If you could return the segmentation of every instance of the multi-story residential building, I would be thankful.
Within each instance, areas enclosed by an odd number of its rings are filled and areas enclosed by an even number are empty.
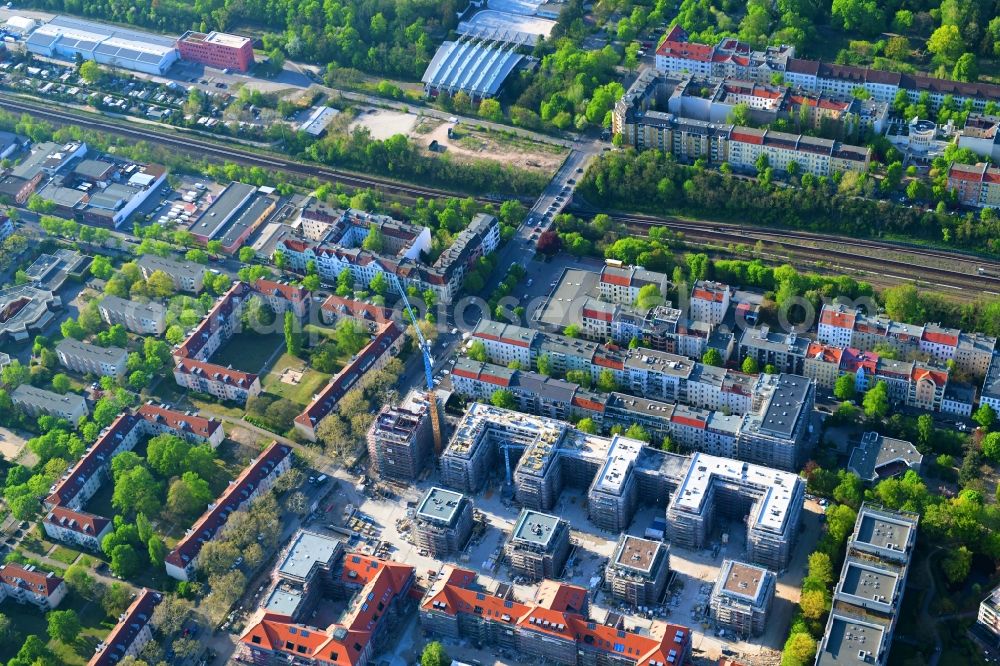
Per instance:
[[[669,551],[664,543],[621,533],[614,551],[605,570],[604,585],[614,601],[636,607],[653,607],[659,603],[663,595],[669,575]]]
[[[530,580],[559,577],[564,566],[570,550],[570,530],[567,522],[555,516],[527,509],[523,509],[515,524],[509,537],[504,546],[504,554],[514,573]]]
[[[655,55],[656,69],[663,72],[686,72],[702,76],[731,77],[760,81],[769,81],[772,73],[781,72],[787,68],[788,61],[794,57],[795,46],[768,46],[762,51],[753,50],[748,44],[729,37],[723,38],[714,46],[688,42],[687,32],[675,25],[658,47]]]
[[[154,627],[151,622],[154,609],[161,602],[163,597],[161,593],[148,588],[142,588],[127,609],[119,618],[118,622],[109,634],[95,649],[95,653],[86,666],[114,666],[127,657],[137,657],[144,646],[152,639]]]
[[[471,340],[483,343],[489,359],[495,363],[503,365],[508,365],[515,361],[524,369],[531,369],[534,365],[535,359],[538,353],[537,343],[541,334],[536,330],[492,320],[484,317],[477,324],[475,328],[471,333]]]
[[[860,444],[852,450],[847,468],[859,476],[862,480],[872,483],[884,479],[900,476],[910,469],[919,472],[924,457],[910,442],[883,436],[871,430],[862,436]]]
[[[121,415],[107,428],[101,432],[98,438],[69,472],[56,483],[43,505],[49,510],[43,523],[44,530],[50,538],[80,546],[92,550],[99,550],[103,536],[113,528],[110,520],[84,511],[83,506],[101,487],[108,476],[108,470],[111,460],[120,453],[134,449],[140,438],[168,433],[185,439],[193,444],[208,444],[214,447],[220,444],[225,435],[220,422],[188,413],[177,412],[150,402],[142,406],[133,414],[127,412]]]
[[[711,614],[718,626],[744,639],[763,634],[776,589],[776,575],[765,568],[727,559],[723,563],[710,599]]]
[[[816,382],[818,386],[831,390],[835,387],[836,382],[841,373],[841,361],[843,353],[843,348],[822,343],[810,342],[803,362],[802,375]]]
[[[980,395],[980,404],[989,405],[996,413],[1000,414],[1000,351],[996,351],[993,355],[991,363],[988,368]]]
[[[446,566],[445,571],[430,588],[420,604],[420,622],[425,631],[457,640],[473,640],[494,648],[509,650],[533,661],[546,661],[567,666],[584,666],[588,664],[613,664],[617,666],[672,666],[687,663],[691,650],[691,635],[687,628],[654,620],[648,630],[625,631],[621,626],[599,623],[587,616],[588,608],[586,588],[548,580],[540,586],[535,601],[524,603],[508,595],[499,596],[482,589],[476,584],[476,575],[473,571]]]
[[[430,409],[427,401],[413,391],[400,406],[384,405],[369,429],[366,439],[370,460],[374,462],[379,477],[399,481],[415,481],[432,459],[433,436]]]
[[[801,463],[810,438],[811,421],[815,399],[815,383],[802,376],[782,373],[777,375],[761,374],[754,388],[751,411],[744,415],[737,443],[739,459],[785,470],[794,470]]]
[[[161,304],[154,302],[143,303],[109,295],[104,297],[98,305],[98,309],[103,320],[110,325],[122,324],[129,331],[143,335],[162,335],[166,327],[166,308]]]
[[[861,506],[853,532],[848,541],[847,551],[840,578],[834,590],[833,605],[816,658],[816,666],[831,666],[842,663],[845,655],[867,664],[886,666],[906,584],[909,567],[915,545],[918,515],[886,510],[866,503]]]
[[[993,589],[985,599],[980,603],[977,616],[977,624],[988,633],[995,645],[1000,644],[1000,586]]]
[[[517,460],[513,476],[515,495],[522,505],[542,512],[554,507],[565,483],[588,488],[588,516],[602,525],[628,525],[638,505],[669,498],[666,521],[674,527],[668,532],[672,540],[689,547],[701,547],[710,533],[716,510],[716,486],[740,496],[740,506],[748,506],[751,516],[748,540],[751,560],[778,569],[784,568],[797,534],[804,496],[804,483],[794,474],[703,453],[686,456],[668,453],[620,436],[609,438],[586,434],[561,421],[523,414],[477,403],[470,406],[439,462],[443,484],[468,494],[478,491],[493,472],[503,467],[501,446],[525,450]]]
[[[253,285],[254,290],[279,317],[287,310],[291,310],[297,318],[302,319],[308,314],[311,298],[311,293],[303,287],[274,281],[263,278],[259,278]]]
[[[70,338],[65,338],[57,344],[55,350],[61,365],[71,371],[83,374],[91,374],[97,376],[106,376],[121,377],[125,372],[128,353],[126,349],[117,347],[102,347]]]
[[[976,396],[975,388],[970,384],[961,383],[953,381],[949,381],[940,404],[940,411],[944,413],[967,418],[971,418]]]
[[[258,375],[228,368],[215,364],[188,358],[179,360],[174,370],[174,378],[178,386],[213,395],[221,399],[243,404],[261,392],[261,385]]]
[[[322,597],[327,591],[337,587],[336,568],[344,553],[344,543],[343,539],[305,530],[299,530],[276,559],[278,563],[272,571],[272,589],[263,595],[261,606],[267,611],[287,615],[294,621],[298,621],[315,607],[318,597]]]
[[[750,357],[755,359],[761,368],[772,364],[780,373],[803,374],[805,360],[810,346],[810,340],[793,331],[786,334],[772,331],[769,326],[763,325],[756,328],[748,328],[743,331],[740,343],[740,358]]]
[[[224,490],[222,494],[195,523],[165,558],[166,571],[169,576],[178,580],[189,580],[197,565],[198,557],[204,544],[223,533],[229,518],[232,514],[243,509],[273,486],[278,477],[290,468],[292,459],[290,447],[273,442]]]
[[[345,367],[341,369],[294,420],[296,430],[311,441],[316,441],[316,427],[322,419],[329,414],[340,399],[368,373],[384,368],[391,358],[395,357],[401,350],[403,338],[403,328],[390,321],[382,325],[369,344],[360,351]]]
[[[969,113],[964,126],[956,138],[956,143],[959,148],[967,148],[978,154],[995,162],[1000,161],[1000,117],[993,115],[985,115],[977,113]]]
[[[71,393],[59,394],[26,384],[21,384],[11,392],[11,398],[14,405],[19,407],[32,416],[47,414],[66,420],[72,424],[76,424],[90,413],[84,397]]]
[[[499,244],[499,222],[494,216],[478,214],[431,266],[420,263],[420,254],[430,250],[430,233],[428,229],[404,224],[383,216],[378,216],[352,210],[344,212],[324,241],[315,243],[294,239],[284,239],[275,250],[283,252],[292,270],[303,271],[309,261],[314,261],[319,275],[325,281],[333,283],[344,269],[349,270],[354,282],[367,286],[376,274],[395,275],[405,288],[414,287],[420,291],[431,290],[440,302],[450,303],[460,291],[466,273],[481,256],[491,254]],[[371,225],[381,229],[384,247],[377,253],[361,247]]]
[[[821,343],[836,347],[850,347],[853,343],[853,335],[855,324],[860,312],[854,308],[841,303],[824,304],[821,312],[817,330],[817,340]]]
[[[19,603],[33,605],[43,611],[49,611],[57,608],[67,593],[68,588],[63,579],[51,572],[42,572],[33,565],[22,565],[11,562],[0,566],[0,601],[10,598]]]
[[[950,165],[948,173],[948,188],[956,192],[958,200],[962,205],[979,208],[995,208],[1000,207],[1000,168],[993,167],[986,163],[981,163],[970,165],[955,162]]]
[[[458,553],[464,548],[471,534],[473,525],[473,504],[471,499],[459,493],[435,487],[427,491],[416,509],[413,521],[414,543],[420,548],[428,552],[430,556],[439,559]]]
[[[954,352],[953,359],[958,369],[975,377],[984,377],[988,370],[994,354],[997,348],[997,338],[977,332],[960,332],[958,340],[958,345]]]
[[[949,378],[948,370],[930,365],[918,362],[914,364],[909,383],[906,405],[929,411],[940,411]]]
[[[751,410],[752,402],[752,390],[757,380],[756,376],[745,374],[722,368],[695,363],[693,370],[686,382],[686,404],[697,408],[741,415]]]
[[[689,318],[699,321],[706,322],[712,325],[717,325],[722,323],[729,309],[732,296],[732,288],[728,285],[713,281],[699,280],[693,285],[689,306]]]
[[[142,272],[143,278],[148,280],[153,273],[159,271],[171,277],[177,290],[192,293],[199,293],[203,288],[203,281],[206,269],[203,265],[188,261],[181,261],[148,253],[137,258],[136,263]]]
[[[392,318],[392,311],[387,308],[351,298],[347,298],[334,295],[329,295],[320,306],[320,317],[325,324],[334,324],[345,317],[362,324],[368,328],[369,332],[374,334],[378,329]]]
[[[239,640],[237,659],[245,663],[264,664],[293,663],[299,666],[328,666],[332,664],[349,664],[353,666],[366,666],[375,662],[375,657],[398,626],[407,600],[414,588],[415,574],[413,567],[356,553],[347,553],[342,557],[339,574],[333,577],[333,598],[348,602],[347,609],[338,621],[322,628],[303,624],[287,613],[261,608],[249,621]]]
[[[598,284],[601,298],[611,303],[631,305],[636,301],[642,288],[649,285],[655,286],[661,295],[666,294],[669,284],[669,279],[667,275],[638,267],[621,265],[620,262],[608,262],[601,270]]]

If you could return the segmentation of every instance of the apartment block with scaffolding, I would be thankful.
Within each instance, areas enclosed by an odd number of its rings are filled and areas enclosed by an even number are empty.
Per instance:
[[[386,405],[381,409],[366,436],[370,459],[374,461],[379,477],[399,481],[412,481],[418,478],[432,458],[433,433],[429,405],[423,395],[412,391],[399,406]]]
[[[517,574],[532,580],[557,577],[561,574],[570,550],[569,523],[557,517],[524,508],[519,516],[504,547],[504,554],[510,565]]]
[[[764,631],[776,589],[776,575],[765,568],[731,560],[725,560],[711,595],[710,605],[712,617],[720,628],[730,631],[743,638],[761,635]]]
[[[605,570],[604,581],[605,588],[616,602],[624,603],[636,607],[650,607],[656,605],[663,595],[669,576],[669,554],[667,546],[660,541],[654,541],[626,534],[622,534],[619,538],[613,554]]]
[[[472,531],[473,523],[473,507],[472,500],[459,493],[435,487],[427,491],[417,508],[414,518],[414,539],[418,548],[427,550],[432,557],[441,558],[459,552],[467,543]]]

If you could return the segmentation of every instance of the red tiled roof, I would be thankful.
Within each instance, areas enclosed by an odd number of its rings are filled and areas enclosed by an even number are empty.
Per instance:
[[[571,401],[573,405],[582,409],[586,409],[591,411],[600,412],[604,412],[604,405],[599,402],[578,396],[574,396]]]
[[[707,424],[703,420],[674,414],[676,415],[671,416],[671,422],[695,428],[702,429],[706,428]]]
[[[808,358],[821,360],[828,363],[835,363],[839,365],[843,352],[842,348],[832,346],[819,343],[810,343],[806,353]]]
[[[331,295],[321,305],[321,310],[338,315],[345,312],[356,318],[361,318],[380,323],[389,321],[391,317],[391,311],[387,308],[352,299]]]
[[[914,382],[918,382],[926,380],[932,381],[935,385],[942,386],[948,383],[948,372],[937,370],[930,368],[916,366],[913,370],[911,376]]]
[[[60,506],[54,506],[47,515],[45,520],[60,527],[93,537],[98,537],[111,522],[109,519],[86,512],[76,511]]]
[[[238,281],[228,290],[212,308],[206,316],[188,337],[173,353],[174,358],[185,357],[191,357],[198,353],[210,336],[221,327],[223,322],[234,312],[237,301],[247,295],[250,291],[250,286],[246,283]]]
[[[252,285],[256,291],[267,295],[278,295],[287,300],[295,303],[306,301],[309,297],[310,292],[302,286],[296,286],[285,284],[262,278],[260,278]]]
[[[582,313],[583,317],[609,322],[613,320],[612,313],[608,312],[597,311],[589,308],[583,308]]]
[[[17,563],[8,563],[0,566],[0,580],[8,586],[25,589],[37,595],[48,597],[63,583],[63,579],[53,574],[34,569],[30,570]]]
[[[840,328],[854,328],[856,317],[856,313],[852,311],[841,311],[830,308],[824,308],[821,313],[820,323]]]
[[[155,425],[166,425],[174,430],[193,433],[203,438],[208,439],[221,427],[221,423],[213,419],[209,419],[196,415],[189,415],[157,405],[145,404],[137,410],[136,415]]]
[[[162,594],[148,588],[142,588],[139,594],[129,607],[104,641],[103,649],[91,658],[87,666],[113,666],[123,659],[140,632],[150,620],[155,606],[159,604],[162,599]]]
[[[958,345],[959,335],[957,332],[953,333],[941,332],[934,332],[924,329],[922,335],[922,339],[935,344],[948,345],[953,347]]]
[[[258,375],[224,367],[214,363],[200,361],[190,358],[181,358],[175,368],[185,374],[192,374],[200,376],[210,381],[214,381],[244,388],[248,388],[258,379]]]
[[[614,358],[599,355],[595,355],[593,359],[593,364],[602,367],[619,370],[624,369],[624,362]]]
[[[665,41],[656,50],[657,55],[668,57],[674,57],[680,59],[704,62],[711,62],[714,47],[708,45],[685,42]]]
[[[479,378],[480,381],[502,386],[509,386],[510,382],[509,378],[493,375],[486,372],[481,372]]]
[[[225,524],[232,513],[238,510],[276,466],[292,452],[290,447],[273,442],[270,446],[263,452],[233,481],[227,487],[216,501],[198,520],[167,556],[166,561],[180,568],[185,568],[198,554],[202,546],[213,538]]]
[[[376,333],[372,341],[355,356],[354,360],[338,372],[305,409],[295,418],[296,422],[311,428],[330,412],[337,401],[365,374],[375,361],[387,351],[403,333],[402,329],[391,321],[384,324]]]
[[[52,492],[45,500],[46,505],[50,507],[69,503],[86,482],[110,463],[111,455],[121,442],[131,431],[139,421],[138,417],[125,413],[118,416],[115,420],[99,437],[95,443],[76,464],[68,475],[58,482]]]
[[[765,136],[756,134],[742,132],[735,130],[731,134],[731,139],[734,141],[758,145],[763,145]]]

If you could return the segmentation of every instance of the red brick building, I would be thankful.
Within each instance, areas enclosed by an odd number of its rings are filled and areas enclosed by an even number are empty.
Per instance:
[[[230,69],[242,72],[247,72],[254,63],[254,57],[252,43],[249,38],[214,31],[207,34],[199,32],[188,31],[177,41],[177,47],[182,59],[221,69]]]

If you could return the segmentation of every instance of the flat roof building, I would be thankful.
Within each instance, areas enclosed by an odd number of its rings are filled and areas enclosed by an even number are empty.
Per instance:
[[[622,533],[605,570],[604,584],[614,600],[635,607],[651,607],[658,604],[664,593],[669,574],[669,555],[667,546],[660,541],[654,541]]]
[[[557,578],[561,573],[570,549],[569,524],[556,516],[524,509],[519,516],[504,547],[504,553],[514,572],[531,580],[538,580],[544,578]]]
[[[25,43],[27,50],[38,55],[72,60],[77,56],[106,65],[162,76],[179,57],[172,38],[134,30],[115,27],[100,23],[62,16],[57,16],[34,30]]]
[[[213,31],[209,33],[187,31],[177,41],[177,47],[181,59],[206,65],[220,69],[229,69],[245,73],[254,65],[253,42],[247,37]]]
[[[848,540],[847,551],[839,580],[834,590],[833,605],[816,659],[816,666],[833,666],[846,663],[861,666],[884,666],[888,660],[894,631],[898,620],[909,567],[915,545],[918,518],[916,514],[888,510],[866,503],[860,508],[853,533]]]
[[[473,509],[471,499],[460,493],[433,486],[424,496],[416,509],[414,517],[414,539],[417,546],[429,552],[432,557],[440,558],[457,553],[464,548],[471,534],[473,525]]]
[[[730,631],[743,638],[760,635],[764,631],[776,588],[776,575],[765,568],[731,560],[724,560],[719,577],[713,589],[710,603],[712,616],[718,626]]]
[[[395,406],[385,405],[377,415],[367,434],[367,440],[370,459],[375,462],[377,473],[381,478],[402,481],[414,481],[423,471],[428,462],[432,460],[433,432],[428,402],[414,393],[410,395],[403,405]]]
[[[25,284],[0,289],[0,342],[19,342],[28,340],[33,334],[39,333],[47,327],[54,317],[54,311],[62,307],[61,299],[50,291]]]

